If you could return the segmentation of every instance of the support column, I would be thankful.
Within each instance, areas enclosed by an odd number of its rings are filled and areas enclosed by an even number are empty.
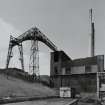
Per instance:
[[[23,72],[24,70],[24,64],[23,51],[23,47],[21,42],[18,46],[19,51],[20,55],[19,61],[20,59],[21,63],[21,65]]]
[[[11,39],[12,41],[12,36],[10,36],[10,40],[9,45],[7,58],[6,65],[6,70],[8,68],[10,60],[13,54],[12,51],[12,46]]]
[[[34,79],[38,79],[39,75],[39,53],[38,44],[38,40],[34,39],[36,40],[31,40],[31,49],[30,62],[29,66],[30,74],[33,75],[33,79],[36,80]]]

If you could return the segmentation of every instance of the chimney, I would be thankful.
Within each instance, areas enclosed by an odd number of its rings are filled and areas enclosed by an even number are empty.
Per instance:
[[[92,13],[92,9],[90,9],[90,13],[91,23],[91,56],[92,58],[95,54],[95,32],[93,19]]]
[[[91,23],[91,57],[93,57],[95,52],[94,49],[95,51],[95,38],[94,34],[95,32],[94,27],[94,23]]]

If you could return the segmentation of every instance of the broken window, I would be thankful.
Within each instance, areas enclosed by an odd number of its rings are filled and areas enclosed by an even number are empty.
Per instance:
[[[62,69],[62,75],[65,75],[66,73],[66,68],[64,66]]]
[[[57,62],[58,62],[59,58],[59,52],[55,51],[57,52],[54,52],[54,61]]]
[[[70,68],[66,68],[66,74],[70,74],[71,70],[70,72]]]
[[[55,65],[54,69],[54,73],[57,74],[58,74],[58,69]]]
[[[85,72],[91,72],[91,67],[92,66],[89,65],[85,66]]]

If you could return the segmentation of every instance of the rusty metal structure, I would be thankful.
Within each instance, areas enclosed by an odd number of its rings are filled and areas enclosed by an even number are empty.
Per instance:
[[[57,47],[47,38],[48,37],[44,35],[37,27],[34,27],[30,29],[21,35],[16,38],[12,36],[10,36],[10,39],[8,51],[6,64],[6,68],[8,68],[10,61],[10,60],[13,56],[13,48],[16,46],[18,46],[20,55],[20,59],[22,70],[24,70],[24,62],[23,51],[23,47],[22,42],[29,40],[32,42],[31,45],[31,50],[30,48],[31,52],[30,56],[29,71],[30,71],[32,75],[39,75],[39,54],[38,41],[40,41],[44,43],[46,45],[51,49],[54,51],[57,51]]]

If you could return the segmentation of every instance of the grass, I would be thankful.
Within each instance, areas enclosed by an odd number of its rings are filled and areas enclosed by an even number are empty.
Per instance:
[[[0,74],[0,98],[7,97],[33,97],[31,96],[39,97],[54,96],[56,96],[56,92],[52,89],[48,87],[43,85],[44,84],[38,83],[31,83],[17,78],[10,76],[7,78],[7,75],[3,74]]]

